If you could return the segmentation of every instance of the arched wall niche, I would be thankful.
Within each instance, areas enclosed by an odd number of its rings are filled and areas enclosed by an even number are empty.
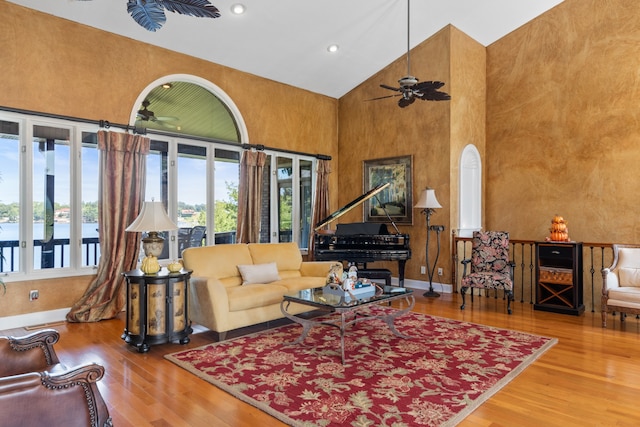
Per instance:
[[[473,144],[469,144],[463,150],[460,157],[459,196],[459,206],[458,233],[459,237],[472,237],[472,232],[482,229],[482,163],[479,151]]]

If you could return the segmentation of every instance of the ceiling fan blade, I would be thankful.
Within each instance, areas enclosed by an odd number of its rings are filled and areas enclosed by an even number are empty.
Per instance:
[[[423,81],[425,82],[420,82],[416,84],[411,88],[417,90],[427,92],[425,91],[436,90],[444,86],[444,83],[439,81]]]
[[[366,101],[370,101],[384,99],[388,98],[401,96],[403,94],[393,94],[395,95],[391,95],[379,97],[374,98],[365,100]]]
[[[179,121],[179,119],[178,117],[170,116],[157,116],[156,118],[155,116],[155,121],[169,122],[170,121]]]
[[[402,90],[402,88],[397,88],[383,84],[381,84],[380,87],[391,90],[401,92]]]
[[[429,90],[431,91],[420,92],[418,91],[414,92],[415,96],[421,100],[438,101],[450,100],[451,99],[450,95],[444,92],[439,91],[435,90]]]
[[[398,105],[402,108],[404,108],[410,105],[415,101],[415,97],[412,96],[406,97],[403,96],[398,102]]]

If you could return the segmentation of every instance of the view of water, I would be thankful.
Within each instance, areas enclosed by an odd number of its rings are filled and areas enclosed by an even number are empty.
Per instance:
[[[0,223],[0,240],[19,240],[19,223]],[[55,223],[54,228],[54,237],[58,239],[70,238],[70,223]],[[98,223],[82,223],[82,238],[94,237],[98,237]],[[34,223],[34,239],[42,239],[44,232],[44,223]]]

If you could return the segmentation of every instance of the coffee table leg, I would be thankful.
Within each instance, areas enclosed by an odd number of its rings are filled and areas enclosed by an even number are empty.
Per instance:
[[[395,327],[394,322],[396,318],[411,310],[415,304],[415,299],[412,295],[408,295],[406,299],[408,303],[410,302],[408,307],[402,310],[398,310],[391,314],[385,316],[381,316],[381,318],[387,325],[393,334],[399,337],[404,338],[413,338],[410,336],[399,333]]]
[[[346,313],[342,311],[341,316],[340,332],[341,342],[341,359],[343,366],[345,363],[345,340],[344,342],[346,323]]]

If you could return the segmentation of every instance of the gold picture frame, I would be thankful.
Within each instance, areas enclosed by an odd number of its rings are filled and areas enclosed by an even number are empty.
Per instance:
[[[364,213],[363,218],[365,222],[384,222],[388,223],[392,221],[397,224],[413,224],[412,205],[412,155],[387,158],[363,161],[363,175],[364,191],[366,192],[377,186],[388,182],[390,185],[374,197],[364,202]]]

